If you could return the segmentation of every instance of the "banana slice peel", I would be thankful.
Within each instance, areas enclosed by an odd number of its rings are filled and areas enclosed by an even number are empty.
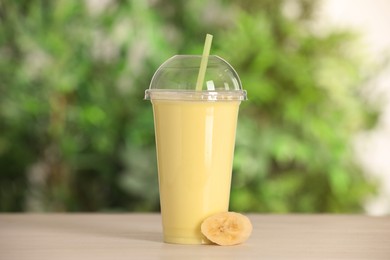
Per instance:
[[[253,228],[249,218],[239,213],[233,212],[223,212],[211,216],[207,218],[202,222],[201,227],[201,231],[205,237],[214,243],[221,245],[235,245],[240,244],[244,242],[248,239],[251,234]]]

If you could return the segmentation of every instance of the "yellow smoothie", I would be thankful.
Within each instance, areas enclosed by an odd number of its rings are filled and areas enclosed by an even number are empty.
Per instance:
[[[207,217],[215,213],[228,211],[231,180],[232,164],[234,149],[237,119],[240,101],[188,101],[166,100],[152,100],[154,115],[158,168],[161,209],[163,224],[164,241],[169,243],[192,244],[208,243],[207,239],[201,234],[200,227],[202,221]]]

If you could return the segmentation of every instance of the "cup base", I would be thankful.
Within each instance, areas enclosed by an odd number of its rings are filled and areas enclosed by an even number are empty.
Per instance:
[[[212,242],[205,238],[191,237],[178,237],[164,236],[164,243],[175,244],[194,245],[203,245],[212,244]]]

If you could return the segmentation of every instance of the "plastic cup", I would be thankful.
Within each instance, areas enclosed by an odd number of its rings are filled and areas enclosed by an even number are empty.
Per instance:
[[[164,242],[180,244],[208,244],[209,242],[201,233],[200,225],[204,219],[213,214],[228,211],[237,119],[240,102],[246,99],[246,91],[242,89],[240,80],[234,69],[224,60],[217,56],[210,55],[204,81],[201,91],[195,90],[201,55],[176,55],[162,64],[153,76],[149,89],[145,91],[145,99],[151,100],[153,107],[157,155],[159,186]]]

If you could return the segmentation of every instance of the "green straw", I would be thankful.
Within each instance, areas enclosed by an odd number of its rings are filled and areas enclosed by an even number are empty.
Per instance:
[[[207,33],[204,47],[198,76],[197,80],[196,89],[197,91],[201,91],[204,80],[207,67],[208,59],[211,47],[212,40],[213,36]]]

